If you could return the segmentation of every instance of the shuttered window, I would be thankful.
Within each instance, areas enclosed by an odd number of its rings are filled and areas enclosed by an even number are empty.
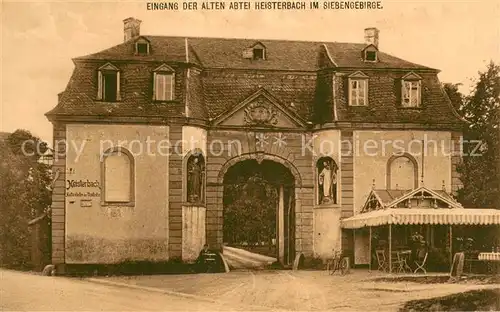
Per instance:
[[[160,101],[168,101],[173,100],[174,78],[174,74],[160,73],[155,73],[155,79],[154,83],[155,93],[155,100]]]

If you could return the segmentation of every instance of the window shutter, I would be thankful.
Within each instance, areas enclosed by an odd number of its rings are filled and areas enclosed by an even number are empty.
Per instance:
[[[153,74],[153,79],[152,96],[152,100],[155,101],[156,101],[157,97],[156,96],[156,86],[157,76],[156,72],[154,73]]]
[[[353,94],[352,85],[352,80],[350,79],[347,80],[348,88],[348,103],[349,105],[353,105],[353,96],[352,92]]]
[[[417,97],[418,95],[417,106],[419,106],[420,107],[422,103],[421,97],[422,95],[422,87],[420,79],[418,82],[418,88]]]
[[[400,102],[401,106],[405,106],[406,91],[405,80],[401,80],[401,93]]]
[[[170,100],[174,100],[174,95],[175,79],[175,74],[171,73],[173,74],[170,77]]]
[[[131,201],[131,187],[132,179],[131,164],[127,155],[121,154],[114,154],[106,157],[105,162],[105,201],[112,202],[127,202]]]
[[[102,73],[99,69],[98,74],[98,83],[97,100],[102,100],[102,95],[103,91],[102,88],[103,80]]]
[[[163,92],[162,97],[164,101],[166,101],[170,100],[170,91],[171,90],[167,89],[169,81],[170,76],[165,74],[163,74],[162,77],[162,90]]]
[[[117,93],[116,96],[116,100],[119,101],[121,100],[120,82],[120,71],[117,71],[116,76],[117,81],[116,84],[117,82],[116,93]]]
[[[364,105],[367,106],[368,104],[369,98],[368,91],[368,87],[369,79],[365,79],[367,80],[364,80]]]

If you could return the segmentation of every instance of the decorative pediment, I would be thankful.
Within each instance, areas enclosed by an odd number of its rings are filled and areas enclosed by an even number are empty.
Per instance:
[[[263,127],[289,128],[304,127],[305,123],[291,111],[289,111],[282,106],[277,99],[264,89],[260,89],[254,93],[229,111],[221,115],[214,120],[214,125],[229,126],[254,127],[258,128]]]
[[[135,42],[136,43],[147,43],[149,44],[150,42],[146,37],[142,36],[141,36],[137,38]]]
[[[362,213],[367,212],[374,210],[383,209],[385,208],[385,205],[380,197],[375,190],[372,190],[368,196],[368,197],[361,211]]]
[[[366,46],[362,51],[362,52],[369,51],[378,51],[377,45],[376,47],[374,44],[370,44]]]
[[[402,77],[403,80],[420,80],[423,78],[417,74],[413,72],[411,72],[407,74]]]
[[[175,70],[166,64],[163,64],[153,70],[155,72],[175,72]]]
[[[361,71],[357,71],[353,73],[348,76],[348,78],[355,79],[367,79],[370,77],[368,76],[362,72]]]
[[[100,71],[119,71],[119,69],[115,66],[109,62],[104,65],[100,67],[99,68]]]
[[[253,49],[257,48],[257,49],[261,48],[259,49],[266,49],[265,45],[260,42],[255,42],[254,44],[249,47],[249,48]]]
[[[422,186],[416,189],[411,191],[400,197],[396,199],[386,206],[389,208],[463,208],[461,204],[459,203],[451,196],[444,190],[432,190]]]
[[[442,208],[464,208],[456,200],[443,190],[432,190],[425,187],[420,187],[412,191],[396,190],[372,190],[369,194],[361,211],[363,213],[374,210],[396,208],[431,208],[435,209]]]

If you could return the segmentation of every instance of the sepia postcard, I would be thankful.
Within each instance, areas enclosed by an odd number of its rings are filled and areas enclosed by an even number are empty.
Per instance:
[[[1,1],[0,178],[0,307],[2,311],[500,311],[500,2],[496,0],[436,1],[227,0],[29,1]]]

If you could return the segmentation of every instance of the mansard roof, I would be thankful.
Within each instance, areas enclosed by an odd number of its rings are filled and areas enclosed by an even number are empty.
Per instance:
[[[315,71],[319,69],[317,55],[321,48],[325,48],[330,58],[332,67],[392,69],[437,70],[404,60],[382,52],[378,52],[378,62],[367,63],[363,61],[359,53],[367,47],[365,43],[351,43],[308,41],[274,40],[262,39],[235,39],[165,36],[140,36],[149,40],[151,47],[150,55],[134,55],[135,41],[131,40],[96,53],[76,58],[76,60],[107,60],[130,61],[134,60],[191,62],[207,68],[228,68],[282,70]],[[252,62],[242,57],[242,52],[257,43],[266,47],[266,61]]]
[[[306,123],[317,123],[337,121],[363,123],[408,123],[429,125],[447,129],[458,124],[457,116],[450,113],[453,109],[440,84],[437,74],[437,70],[416,64],[379,52],[377,62],[364,62],[360,53],[367,46],[363,43],[317,42],[274,40],[169,37],[164,36],[140,36],[100,52],[75,58],[75,68],[65,90],[59,94],[58,105],[45,115],[64,118],[74,116],[91,119],[96,117],[105,120],[109,117],[137,117],[180,118],[187,117],[207,125],[219,116],[230,111],[261,88],[265,88],[276,100],[292,114]],[[117,103],[107,103],[96,100],[98,79],[95,70],[108,63],[120,70],[122,79],[121,101]],[[152,100],[152,72],[164,64],[176,72],[175,100],[167,105],[160,105]],[[400,110],[397,105],[401,79],[407,72],[422,77],[422,94],[423,104],[421,110]],[[370,78],[370,93],[377,95],[370,98],[370,106],[350,108],[341,94],[347,92],[341,87],[343,79],[347,79],[350,75]],[[253,60],[244,57],[244,51],[257,44],[266,47],[265,60]],[[331,74],[324,68],[331,69],[339,83],[335,114],[332,101]],[[137,54],[135,44],[138,40],[149,40],[149,54]],[[314,115],[317,107],[325,108],[325,121],[318,121]],[[185,70],[190,64],[193,69],[189,75]],[[188,110],[184,107],[188,101]],[[389,79],[378,79],[382,76]]]

